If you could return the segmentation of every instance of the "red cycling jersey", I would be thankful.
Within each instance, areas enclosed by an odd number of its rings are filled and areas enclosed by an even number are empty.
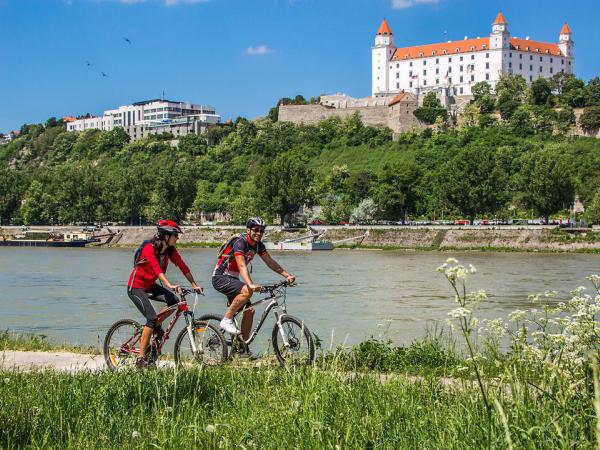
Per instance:
[[[151,243],[147,243],[142,249],[139,260],[144,262],[135,267],[129,276],[128,287],[133,288],[140,288],[146,290],[152,288],[161,273],[166,273],[169,259],[178,267],[184,275],[190,272],[189,268],[185,263],[178,252],[175,248],[166,252],[167,254],[164,258],[164,269],[161,265],[157,257],[154,249]]]

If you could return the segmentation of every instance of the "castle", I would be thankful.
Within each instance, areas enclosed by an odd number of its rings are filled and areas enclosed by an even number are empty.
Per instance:
[[[529,83],[540,77],[549,78],[560,72],[573,74],[574,44],[569,26],[566,22],[560,31],[558,43],[549,43],[514,37],[510,35],[506,19],[500,11],[492,25],[492,30],[490,36],[464,40],[399,48],[395,46],[394,36],[386,20],[382,21],[375,37],[375,44],[372,48],[372,95],[375,97],[396,95],[401,92],[423,93],[432,90],[446,96],[470,95],[472,86],[477,82],[486,81],[493,87],[503,74],[520,74]]]

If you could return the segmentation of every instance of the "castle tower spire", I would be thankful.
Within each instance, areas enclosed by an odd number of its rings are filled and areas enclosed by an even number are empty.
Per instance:
[[[573,57],[573,52],[574,42],[572,38],[572,32],[566,21],[562,27],[560,31],[559,38],[559,48],[564,55],[568,57]]]
[[[384,17],[375,36],[374,46],[372,48],[372,95],[376,95],[379,93],[386,93],[390,91],[389,78],[389,63],[393,56],[396,49],[394,42],[393,34],[387,21]]]
[[[499,12],[496,17],[492,25],[492,32],[490,36],[490,49],[504,49],[509,48],[510,44],[510,36],[508,30],[508,23],[503,14]]]

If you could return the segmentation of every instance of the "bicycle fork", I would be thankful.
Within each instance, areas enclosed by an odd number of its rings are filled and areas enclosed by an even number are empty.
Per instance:
[[[274,313],[276,320],[277,325],[285,347],[290,349],[290,345],[288,341],[282,325],[281,320],[286,314],[285,313],[280,315],[279,313],[275,311]]]

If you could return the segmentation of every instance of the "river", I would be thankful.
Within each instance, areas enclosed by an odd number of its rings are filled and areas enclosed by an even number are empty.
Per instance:
[[[444,326],[448,311],[455,306],[448,281],[434,270],[450,256],[477,267],[478,271],[471,279],[471,289],[486,289],[490,298],[480,306],[479,316],[483,318],[505,317],[513,309],[531,307],[527,295],[556,289],[564,299],[578,285],[591,286],[584,276],[600,272],[600,254],[493,253],[358,251],[337,250],[329,252],[272,253],[287,270],[298,275],[298,286],[288,289],[288,312],[306,321],[309,328],[321,338],[325,347],[341,344],[352,345],[372,336],[390,339],[397,344],[405,344],[423,335],[427,327]],[[54,341],[101,346],[103,337],[110,324],[121,318],[143,319],[126,295],[126,283],[132,264],[133,249],[104,249],[0,248],[0,329],[46,335]],[[202,297],[195,313],[225,311],[224,297],[210,286],[210,276],[215,260],[215,249],[182,249],[181,253],[199,282],[206,287],[206,297]],[[259,260],[254,262],[253,278],[258,282],[273,282],[279,279]],[[168,275],[173,280],[184,281],[177,268],[171,265]],[[263,342],[268,339],[273,324],[269,321],[258,339]]]

